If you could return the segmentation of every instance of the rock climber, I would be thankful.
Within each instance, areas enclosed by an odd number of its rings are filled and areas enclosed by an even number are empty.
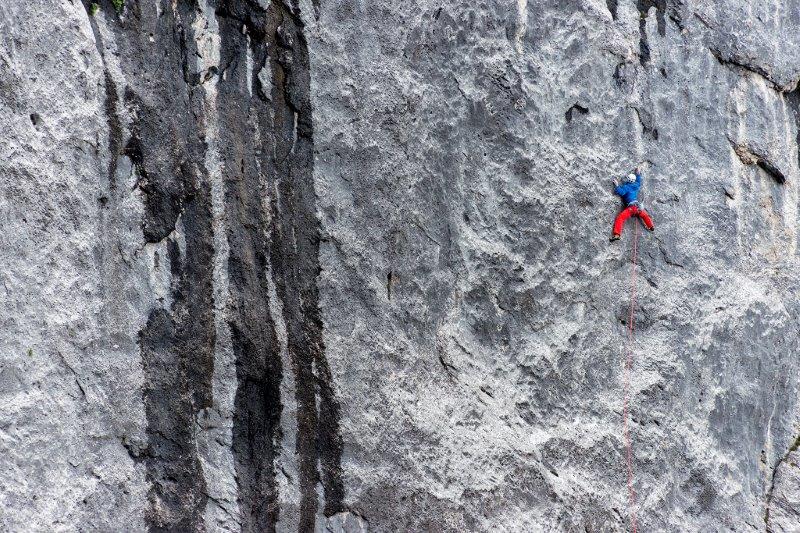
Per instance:
[[[655,229],[652,220],[647,212],[638,202],[638,194],[641,186],[642,178],[638,167],[634,172],[625,177],[622,184],[615,178],[613,181],[615,187],[614,192],[621,197],[626,207],[617,215],[614,223],[612,236],[610,241],[614,241],[619,240],[625,221],[632,216],[636,216],[640,218],[644,224],[647,230],[653,232]]]

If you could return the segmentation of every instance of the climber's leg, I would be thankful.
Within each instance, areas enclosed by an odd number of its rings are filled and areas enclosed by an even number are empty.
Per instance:
[[[646,228],[650,231],[654,231],[654,225],[652,220],[648,213],[643,209],[638,209],[638,215],[643,222]]]
[[[617,216],[614,223],[613,230],[613,236],[618,237],[620,236],[625,222],[633,213],[634,215],[635,206],[629,206],[622,210]]]

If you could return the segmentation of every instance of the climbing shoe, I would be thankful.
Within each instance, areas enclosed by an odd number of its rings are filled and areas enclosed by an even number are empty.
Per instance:
[[[616,241],[620,239],[620,235],[616,234],[613,234],[609,240],[610,240],[610,242]]]
[[[653,232],[655,231],[655,227],[653,226],[646,229],[649,230],[647,231]]]

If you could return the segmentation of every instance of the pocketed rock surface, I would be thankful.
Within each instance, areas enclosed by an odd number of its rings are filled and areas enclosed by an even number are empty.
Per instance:
[[[800,0],[760,3],[741,0],[520,0],[516,2],[305,0],[40,0],[0,4],[0,294],[0,531],[438,531],[630,531],[635,520],[639,531],[800,531],[800,231],[798,145],[800,138]],[[639,166],[645,179],[640,199],[657,224],[654,234],[630,219],[619,242],[609,243],[611,224],[621,206],[610,182]],[[627,383],[633,495],[629,493],[623,415]]]

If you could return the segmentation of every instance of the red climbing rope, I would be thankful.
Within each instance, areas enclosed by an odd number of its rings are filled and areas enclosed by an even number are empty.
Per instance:
[[[636,494],[633,487],[633,452],[628,420],[630,393],[630,380],[633,358],[634,336],[634,314],[637,302],[636,275],[636,268],[639,226],[638,221],[634,225],[634,234],[632,246],[631,267],[631,291],[630,308],[628,324],[628,334],[624,376],[623,417],[623,426],[626,449],[627,475],[627,483],[629,498],[629,514],[632,533],[637,533],[636,507]]]

